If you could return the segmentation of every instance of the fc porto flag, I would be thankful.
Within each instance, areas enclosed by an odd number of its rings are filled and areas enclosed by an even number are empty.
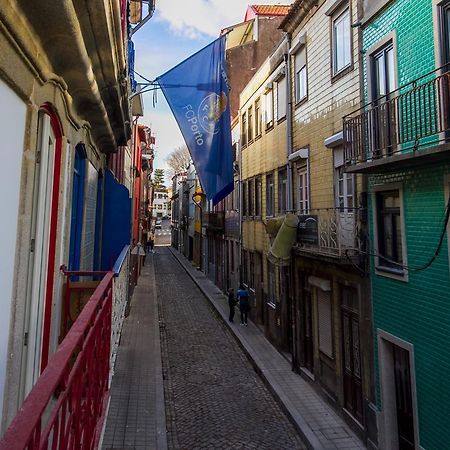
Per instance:
[[[233,189],[233,159],[231,143],[231,129],[227,79],[225,67],[225,36],[216,40],[163,75],[157,78],[159,84],[180,128],[192,158],[203,189],[209,200],[216,204],[230,193]]]

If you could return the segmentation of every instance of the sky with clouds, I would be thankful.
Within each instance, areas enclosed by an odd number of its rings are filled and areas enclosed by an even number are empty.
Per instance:
[[[219,36],[221,29],[243,21],[248,4],[246,0],[156,0],[156,6],[155,13],[151,20],[140,29],[133,37],[136,53],[135,71],[152,80],[164,73],[200,49]],[[155,108],[153,93],[144,93],[144,117],[139,122],[150,126],[156,138],[156,154],[154,167],[167,169],[166,158],[171,151],[184,143],[183,139],[177,125],[161,92],[157,92]],[[260,4],[290,4],[293,0],[262,0]]]

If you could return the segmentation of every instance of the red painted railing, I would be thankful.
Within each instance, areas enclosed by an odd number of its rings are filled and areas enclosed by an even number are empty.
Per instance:
[[[112,296],[114,271],[105,275],[63,340],[19,410],[0,443],[0,450],[74,450],[81,449],[85,450],[97,448],[109,392],[108,387],[110,352]]]

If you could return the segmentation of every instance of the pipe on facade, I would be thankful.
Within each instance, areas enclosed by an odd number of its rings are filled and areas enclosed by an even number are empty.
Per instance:
[[[289,157],[292,153],[293,146],[292,127],[292,100],[291,77],[291,63],[290,59],[291,39],[291,33],[286,33],[287,47],[287,51],[284,55],[284,59],[286,70],[286,96],[287,106],[286,110],[287,116],[287,184],[287,194],[288,212],[294,212],[293,197],[293,186],[292,163]]]

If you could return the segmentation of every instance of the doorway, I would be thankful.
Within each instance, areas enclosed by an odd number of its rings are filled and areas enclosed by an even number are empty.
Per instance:
[[[413,345],[379,329],[378,338],[381,390],[383,410],[382,411],[382,423],[383,429],[381,434],[383,447],[387,450],[414,450],[419,448],[419,435],[414,364],[414,349]]]
[[[360,347],[359,317],[358,310],[358,292],[356,288],[342,286],[341,291],[341,304],[343,359],[344,402],[345,409],[358,421],[362,424],[363,420],[362,385],[362,371]]]
[[[310,286],[307,279],[307,275],[303,275],[302,286],[303,284],[303,293],[301,301],[301,310],[302,316],[301,324],[302,360],[303,365],[312,375],[314,372],[314,347],[313,324],[312,309],[313,311],[312,302],[312,294]]]

